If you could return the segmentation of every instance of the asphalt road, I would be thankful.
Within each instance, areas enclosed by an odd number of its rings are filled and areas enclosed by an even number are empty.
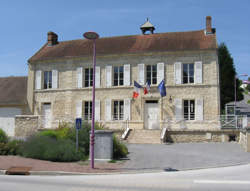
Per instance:
[[[231,166],[231,165],[246,164],[250,163],[250,153],[244,152],[238,143],[229,142],[231,143],[184,143],[164,145],[165,144],[128,144],[129,156],[127,157],[131,160],[127,160],[125,163],[124,169],[130,170],[141,171],[146,171],[156,169],[169,171],[193,169],[214,167]]]
[[[71,176],[14,176],[0,175],[0,190],[3,191],[66,191],[86,191],[84,190],[101,191],[126,190],[132,191],[136,190],[145,191],[160,190],[164,191],[168,190],[175,191],[187,190],[198,191],[210,191],[214,190],[219,191],[219,190],[226,191],[250,191],[250,165],[241,165],[243,166],[238,166],[218,168],[186,171],[166,172],[151,173],[131,174],[95,175]]]

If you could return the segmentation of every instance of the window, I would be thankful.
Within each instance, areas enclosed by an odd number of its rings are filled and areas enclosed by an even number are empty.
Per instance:
[[[85,87],[89,87],[93,86],[93,68],[85,68]]]
[[[114,101],[113,108],[113,119],[116,120],[123,120],[124,116],[124,101]]]
[[[151,84],[157,84],[157,65],[147,65],[146,68],[146,81],[150,83]]]
[[[194,64],[183,64],[183,84],[190,83],[194,83]]]
[[[195,101],[193,100],[184,100],[184,119],[189,120],[194,120],[195,118]]]
[[[92,101],[85,101],[84,104],[84,120],[91,120],[92,118]]]
[[[44,71],[44,89],[47,89],[52,88],[52,71]]]
[[[113,85],[116,86],[120,86],[124,85],[124,71],[123,66],[117,66],[115,67],[114,68],[114,80]]]

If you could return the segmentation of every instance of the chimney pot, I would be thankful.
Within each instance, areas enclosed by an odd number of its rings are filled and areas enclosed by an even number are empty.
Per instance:
[[[48,38],[47,40],[48,42],[48,46],[52,46],[58,44],[58,35],[55,33],[51,31],[50,30],[47,34]]]
[[[212,20],[211,16],[207,16],[206,19],[206,32],[207,34],[211,34],[212,32],[212,27],[211,20]]]

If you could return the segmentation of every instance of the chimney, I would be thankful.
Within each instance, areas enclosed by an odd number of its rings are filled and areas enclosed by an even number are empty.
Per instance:
[[[48,42],[48,46],[52,46],[58,44],[58,35],[55,33],[50,31],[46,34],[48,35],[48,40],[47,38]]]
[[[211,16],[207,16],[206,19],[206,34],[211,34],[212,32],[211,20],[212,20]]]

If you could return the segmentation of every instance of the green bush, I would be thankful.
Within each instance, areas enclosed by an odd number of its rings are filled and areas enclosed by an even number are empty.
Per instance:
[[[0,143],[0,155],[16,155],[20,154],[20,150],[21,144],[24,142],[22,141],[16,140],[12,140],[6,143]]]
[[[7,143],[8,141],[8,137],[5,132],[1,129],[0,130],[0,143]]]
[[[127,156],[128,152],[128,150],[125,144],[120,141],[117,137],[113,136],[113,157],[114,159],[125,158]]]
[[[83,152],[77,152],[75,147],[75,143],[68,139],[60,139],[58,140],[54,138],[52,138],[48,136],[34,136],[32,137],[31,137],[22,145],[21,150],[21,154],[25,157],[33,158],[37,159],[53,161],[66,162],[77,161],[83,158],[84,158]]]

